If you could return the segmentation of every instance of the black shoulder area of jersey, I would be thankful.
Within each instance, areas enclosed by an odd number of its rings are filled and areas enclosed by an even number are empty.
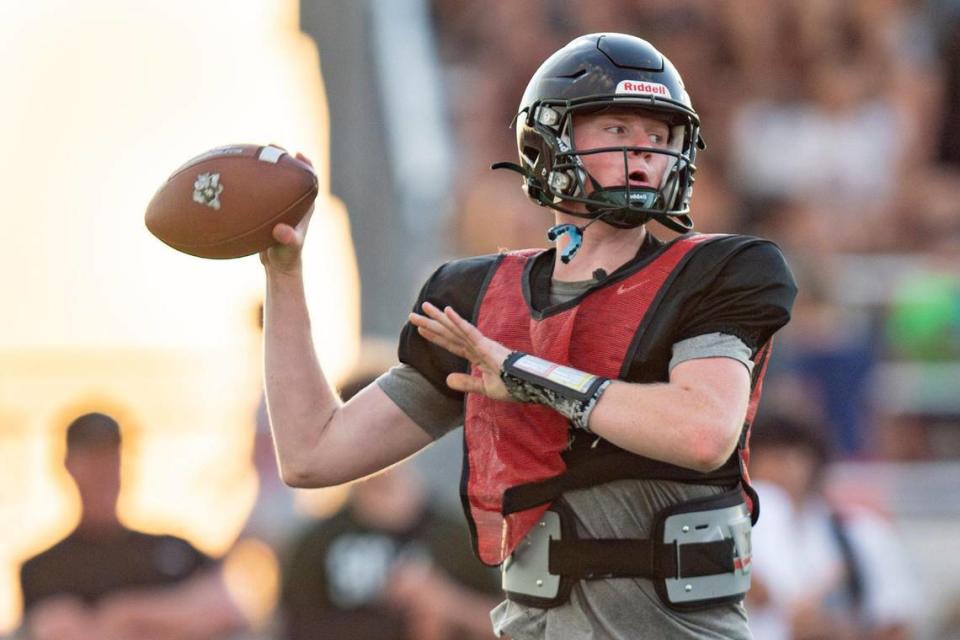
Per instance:
[[[730,235],[720,237],[698,248],[677,278],[676,287],[687,294],[683,296],[683,308],[675,336],[676,341],[713,332],[727,333],[740,337],[753,351],[763,345],[772,335],[789,321],[797,287],[794,277],[779,247],[769,240],[745,235]]]
[[[423,314],[422,304],[427,301],[442,309],[449,305],[465,319],[475,322],[477,308],[489,280],[503,256],[499,253],[451,261],[444,264],[433,273],[422,288],[412,311]],[[399,361],[415,368],[441,392],[451,397],[462,398],[463,394],[449,388],[446,383],[446,376],[454,372],[466,372],[470,369],[467,361],[424,339],[410,322],[404,325],[400,336],[398,351]]]

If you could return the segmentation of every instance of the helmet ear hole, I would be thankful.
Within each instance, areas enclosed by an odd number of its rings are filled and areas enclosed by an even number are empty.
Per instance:
[[[539,159],[540,155],[540,150],[532,146],[523,146],[523,150],[522,154],[525,160],[531,165],[535,165]]]

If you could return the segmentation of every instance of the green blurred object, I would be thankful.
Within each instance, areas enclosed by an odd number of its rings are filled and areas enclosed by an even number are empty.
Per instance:
[[[906,358],[933,361],[942,361],[960,358],[960,276],[943,273],[925,273],[904,281],[893,296],[886,331],[887,339],[896,354]]]

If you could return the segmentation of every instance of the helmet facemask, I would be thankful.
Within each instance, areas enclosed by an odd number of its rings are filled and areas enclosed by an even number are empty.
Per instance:
[[[682,232],[691,229],[692,223],[687,215],[695,168],[693,161],[699,140],[698,123],[686,114],[679,116],[676,112],[650,108],[650,101],[637,104],[615,99],[599,97],[575,106],[565,101],[542,101],[534,104],[525,121],[517,123],[539,139],[540,145],[523,147],[521,159],[533,181],[533,186],[541,204],[575,216],[599,220],[620,228],[635,228],[653,218],[673,229]],[[667,122],[670,131],[667,147],[621,146],[577,149],[574,142],[574,114],[597,113],[609,108],[632,110]],[[658,186],[650,187],[631,186],[629,156],[637,153],[669,156]],[[585,168],[583,159],[586,155],[619,153],[623,160],[623,177],[619,184],[602,185]],[[588,212],[574,210],[569,203],[582,203]]]

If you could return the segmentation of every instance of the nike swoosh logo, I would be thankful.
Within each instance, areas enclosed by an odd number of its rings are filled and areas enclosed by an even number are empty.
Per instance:
[[[629,286],[625,286],[626,283],[623,283],[618,287],[617,292],[618,295],[622,295],[632,290],[642,286],[646,284],[648,280],[644,280],[640,282]]]

